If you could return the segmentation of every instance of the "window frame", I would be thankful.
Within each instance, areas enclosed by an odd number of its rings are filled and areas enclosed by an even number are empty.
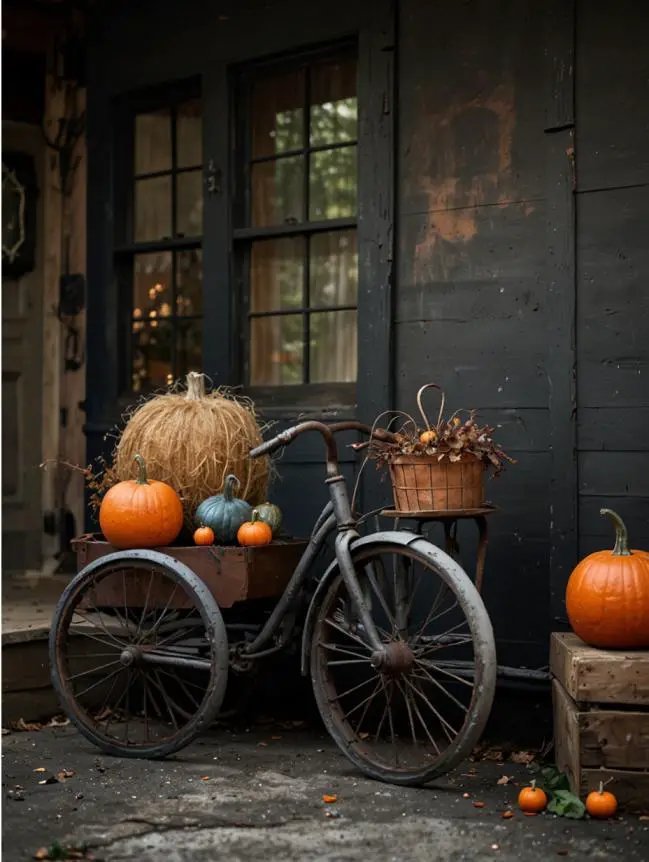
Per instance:
[[[313,221],[308,220],[309,157],[312,152],[330,151],[354,145],[359,165],[361,114],[359,38],[354,36],[329,42],[321,46],[301,48],[273,57],[248,60],[232,68],[230,78],[230,99],[234,107],[231,124],[232,160],[230,205],[232,262],[234,289],[235,351],[234,362],[238,377],[250,397],[266,411],[270,408],[315,410],[321,414],[326,411],[355,410],[359,366],[357,357],[357,379],[351,382],[307,383],[266,386],[251,386],[250,379],[251,312],[250,256],[253,241],[299,237],[309,238],[315,235],[353,229],[359,237],[360,172],[357,168],[356,189],[357,193],[356,214],[350,217]],[[296,155],[306,156],[307,163],[304,178],[304,220],[298,223],[252,227],[250,166],[253,162],[276,161],[277,156],[252,159],[252,125],[251,98],[253,81],[266,69],[275,73],[289,72],[331,60],[353,58],[357,61],[357,80],[356,97],[358,101],[357,134],[353,140],[332,144],[311,146],[306,133],[302,148],[281,154],[281,158]],[[308,304],[294,311],[309,316],[315,311],[327,311]],[[305,243],[305,281],[308,281],[309,243]],[[304,124],[305,134],[310,127],[310,113],[305,111]],[[358,296],[354,308],[357,315],[357,334],[359,330]],[[254,317],[278,315],[279,310]],[[302,348],[307,355],[309,350],[306,341]],[[310,97],[305,93],[306,105]]]
[[[204,186],[204,134],[201,132],[202,163],[179,168],[176,164],[176,135],[172,134],[171,166],[169,170],[136,173],[134,163],[135,133],[135,118],[139,114],[166,108],[172,109],[172,131],[176,122],[174,109],[185,102],[198,99],[202,106],[201,118],[204,123],[205,100],[201,75],[187,78],[140,89],[120,95],[113,104],[114,117],[113,220],[112,242],[110,253],[117,294],[117,392],[120,399],[145,396],[155,391],[157,386],[148,386],[139,391],[134,390],[132,384],[133,343],[132,328],[133,320],[133,266],[136,255],[164,252],[170,253],[172,258],[172,290],[175,297],[177,273],[177,253],[184,251],[203,250],[205,243],[205,221],[200,235],[181,237],[173,236],[177,215],[176,210],[177,198],[176,177],[185,173],[200,172],[202,189]],[[136,181],[158,176],[171,176],[171,237],[148,241],[137,242],[134,238],[134,194]],[[172,372],[176,381],[176,335],[182,322],[200,321],[201,327],[202,354],[201,365],[205,366],[205,309],[203,305],[200,315],[177,316],[175,307],[169,318],[172,334],[170,362]]]

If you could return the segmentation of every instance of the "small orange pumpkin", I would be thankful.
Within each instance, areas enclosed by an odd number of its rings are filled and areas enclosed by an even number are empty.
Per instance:
[[[176,539],[183,525],[183,507],[177,492],[166,483],[148,479],[144,459],[138,454],[134,457],[139,469],[139,479],[119,482],[108,490],[101,503],[99,517],[101,530],[108,543],[119,549],[158,547],[168,545]]]
[[[193,533],[193,538],[196,545],[210,545],[214,543],[215,537],[214,531],[209,527],[205,526],[201,526]]]
[[[580,638],[591,646],[607,649],[649,649],[649,552],[629,549],[627,530],[621,518],[614,512],[608,509],[601,509],[600,514],[610,517],[615,524],[616,540],[612,551],[599,551],[591,554],[579,563],[570,576],[566,591],[566,608],[571,627]]]
[[[518,804],[521,810],[527,813],[538,813],[544,810],[547,804],[547,794],[540,788],[536,787],[536,782],[534,779],[529,786],[521,788],[518,798]]]
[[[612,817],[616,812],[617,808],[617,800],[613,793],[603,790],[603,783],[600,781],[599,789],[588,794],[586,801],[586,808],[589,814],[594,818],[605,819]]]
[[[237,533],[237,540],[240,545],[245,546],[263,546],[269,544],[272,540],[272,528],[267,524],[260,520],[257,510],[253,510],[251,520],[242,524]]]

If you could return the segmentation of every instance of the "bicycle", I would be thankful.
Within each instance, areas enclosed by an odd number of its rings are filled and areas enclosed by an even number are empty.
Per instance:
[[[251,451],[250,457],[266,456],[289,444],[302,433],[318,431],[326,447],[326,482],[331,496],[312,529],[310,540],[300,545],[300,557],[267,618],[226,624],[212,587],[179,558],[182,549],[116,551],[106,545],[94,550],[99,556],[83,568],[65,589],[55,613],[49,641],[53,683],[66,714],[85,737],[107,753],[119,756],[162,758],[186,746],[217,719],[224,701],[229,672],[244,676],[266,657],[287,648],[301,628],[301,673],[310,674],[317,706],[327,730],[347,758],[371,778],[402,785],[422,785],[450,771],[473,750],[489,717],[496,685],[496,652],[490,619],[476,588],[456,560],[420,535],[400,529],[359,534],[361,520],[353,515],[346,483],[340,471],[335,433],[351,430],[389,440],[390,432],[351,421],[330,425],[311,420],[289,428]],[[316,584],[302,618],[312,564],[334,532],[334,558]],[[219,549],[191,549],[196,554],[218,557]],[[74,674],[73,659],[81,661],[82,670]],[[72,652],[85,643],[83,653]]]

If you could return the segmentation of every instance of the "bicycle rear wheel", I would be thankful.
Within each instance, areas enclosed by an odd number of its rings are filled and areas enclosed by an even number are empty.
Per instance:
[[[402,785],[422,785],[451,770],[470,753],[480,737],[490,713],[496,684],[496,653],[491,623],[479,594],[461,567],[441,550],[422,538],[408,546],[380,539],[351,553],[355,569],[383,643],[388,647],[389,662],[378,668],[370,663],[373,650],[350,599],[341,573],[334,576],[318,610],[311,645],[311,673],[316,701],[327,729],[346,756],[369,777]]]

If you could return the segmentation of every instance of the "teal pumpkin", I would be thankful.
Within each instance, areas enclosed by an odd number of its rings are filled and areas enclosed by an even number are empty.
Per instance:
[[[215,536],[215,544],[235,544],[238,530],[241,525],[252,518],[252,507],[244,500],[234,497],[233,492],[233,486],[239,483],[237,477],[231,474],[225,477],[223,493],[207,498],[197,507],[194,518],[196,526],[205,526],[211,528]]]
[[[258,519],[262,521],[270,526],[274,537],[278,532],[282,523],[282,513],[278,506],[269,502],[265,502],[255,508],[258,514]]]

